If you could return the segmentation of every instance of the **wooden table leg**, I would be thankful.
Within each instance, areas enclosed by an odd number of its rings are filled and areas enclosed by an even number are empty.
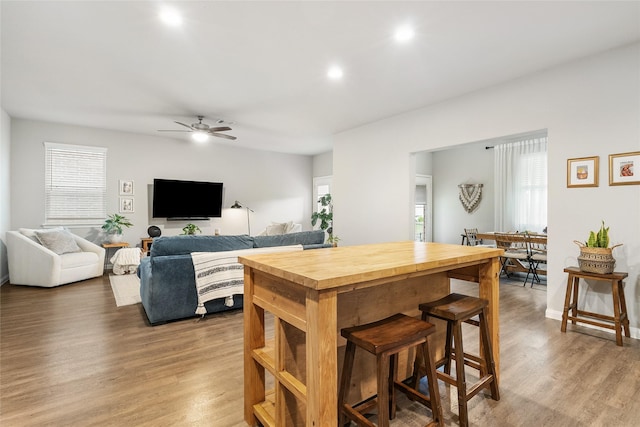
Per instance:
[[[621,279],[617,281],[619,291],[620,305],[621,312],[624,317],[622,320],[622,324],[624,328],[625,334],[626,337],[630,337],[629,320],[628,313],[626,305],[626,301],[623,282]]]
[[[612,280],[611,283],[612,287],[613,303],[613,308],[614,314],[613,318],[614,322],[614,328],[616,336],[616,343],[619,347],[623,345],[622,336],[622,331],[620,307],[620,300],[618,284],[618,280]]]
[[[338,391],[337,386],[338,367],[337,354],[337,294],[335,290],[320,292],[311,289],[307,290],[306,305],[306,376],[307,382],[306,425],[319,427],[335,425],[338,419],[337,402]]]
[[[498,258],[493,258],[488,262],[479,266],[479,297],[489,302],[486,312],[486,319],[489,331],[496,370],[499,384],[500,368],[500,352],[499,329],[499,280],[498,276],[500,271],[500,263]]]
[[[251,426],[256,426],[258,421],[254,415],[253,406],[256,404],[265,400],[265,369],[258,364],[252,357],[252,352],[254,349],[264,347],[265,343],[265,332],[264,311],[265,310],[253,304],[254,286],[251,273],[249,268],[245,266],[244,281],[244,304],[243,308],[244,328],[244,420]]]
[[[577,322],[575,318],[578,316],[578,310],[579,288],[579,282],[580,278],[574,275],[573,280],[573,292],[571,306],[573,319],[572,320],[572,324],[576,326]]]
[[[566,328],[568,319],[568,313],[570,309],[570,306],[572,298],[572,279],[573,277],[570,273],[568,276],[567,282],[565,299],[561,327],[561,332],[566,332]]]

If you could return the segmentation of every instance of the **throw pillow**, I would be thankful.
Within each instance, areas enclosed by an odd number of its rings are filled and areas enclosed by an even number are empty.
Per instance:
[[[266,233],[267,236],[281,235],[286,233],[285,232],[286,223],[272,223],[271,225],[267,226]]]
[[[59,255],[74,252],[80,252],[81,248],[77,244],[71,233],[66,230],[35,230],[34,233],[42,245]]]
[[[297,224],[292,221],[290,221],[286,223],[285,232],[285,234],[287,234],[301,231],[301,224]]]
[[[38,231],[42,231],[53,230],[62,231],[64,227],[54,227],[56,228],[46,229],[35,229],[23,228],[19,228],[19,232],[26,237],[27,237],[36,243],[40,244],[40,242],[36,236],[35,232]]]

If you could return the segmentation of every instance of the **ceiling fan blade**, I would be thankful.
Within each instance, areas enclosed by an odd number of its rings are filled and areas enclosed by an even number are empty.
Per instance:
[[[221,126],[223,127],[212,127],[208,129],[208,132],[214,132],[227,131],[232,130],[231,128],[226,126]]]
[[[176,121],[174,122],[176,123],[183,126],[188,128],[192,130],[193,130],[192,126]]]
[[[163,132],[192,132],[191,130],[158,130],[156,131]]]
[[[223,138],[232,140],[236,140],[237,138],[237,137],[229,135],[218,133],[211,133],[209,134],[215,137]]]

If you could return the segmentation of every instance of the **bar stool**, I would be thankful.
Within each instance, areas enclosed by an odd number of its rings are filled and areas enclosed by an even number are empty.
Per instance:
[[[444,366],[444,372],[436,371],[437,378],[457,387],[458,393],[459,422],[461,426],[468,426],[468,420],[467,401],[477,394],[481,389],[490,388],[491,396],[496,401],[500,399],[496,376],[495,366],[485,312],[488,302],[482,299],[464,295],[453,293],[436,301],[420,304],[419,308],[422,312],[422,320],[426,321],[429,316],[446,321],[447,325],[445,350],[443,359],[436,362],[436,367]],[[480,327],[480,334],[482,353],[484,357],[464,353],[462,337],[462,322],[472,324]],[[480,380],[471,386],[467,387],[464,368],[465,364],[480,371]],[[451,368],[452,354],[454,355],[456,364],[456,378],[451,376]],[[414,378],[416,387],[419,379],[419,374]],[[474,320],[475,315],[479,317],[479,321]],[[416,374],[420,372],[419,368],[415,370]],[[452,348],[452,338],[455,342]]]
[[[435,327],[431,324],[403,314],[397,314],[379,321],[343,329],[341,334],[347,342],[338,399],[338,409],[339,425],[344,425],[348,418],[360,426],[374,427],[374,424],[362,415],[367,411],[375,407],[377,400],[378,414],[378,427],[388,427],[390,419],[395,418],[395,390],[397,389],[413,400],[417,400],[431,409],[433,421],[428,426],[443,426],[443,417],[433,360],[428,345],[427,337],[435,331]],[[346,403],[345,399],[351,378],[356,346],[376,356],[377,362],[377,394],[355,405]],[[414,347],[422,348],[423,362],[429,379],[429,397],[397,380],[397,354],[401,351]]]

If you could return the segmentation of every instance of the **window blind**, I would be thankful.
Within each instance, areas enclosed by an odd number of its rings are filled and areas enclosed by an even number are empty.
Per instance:
[[[45,225],[86,225],[101,224],[106,216],[106,171],[107,149],[103,147],[95,147],[45,142]]]

